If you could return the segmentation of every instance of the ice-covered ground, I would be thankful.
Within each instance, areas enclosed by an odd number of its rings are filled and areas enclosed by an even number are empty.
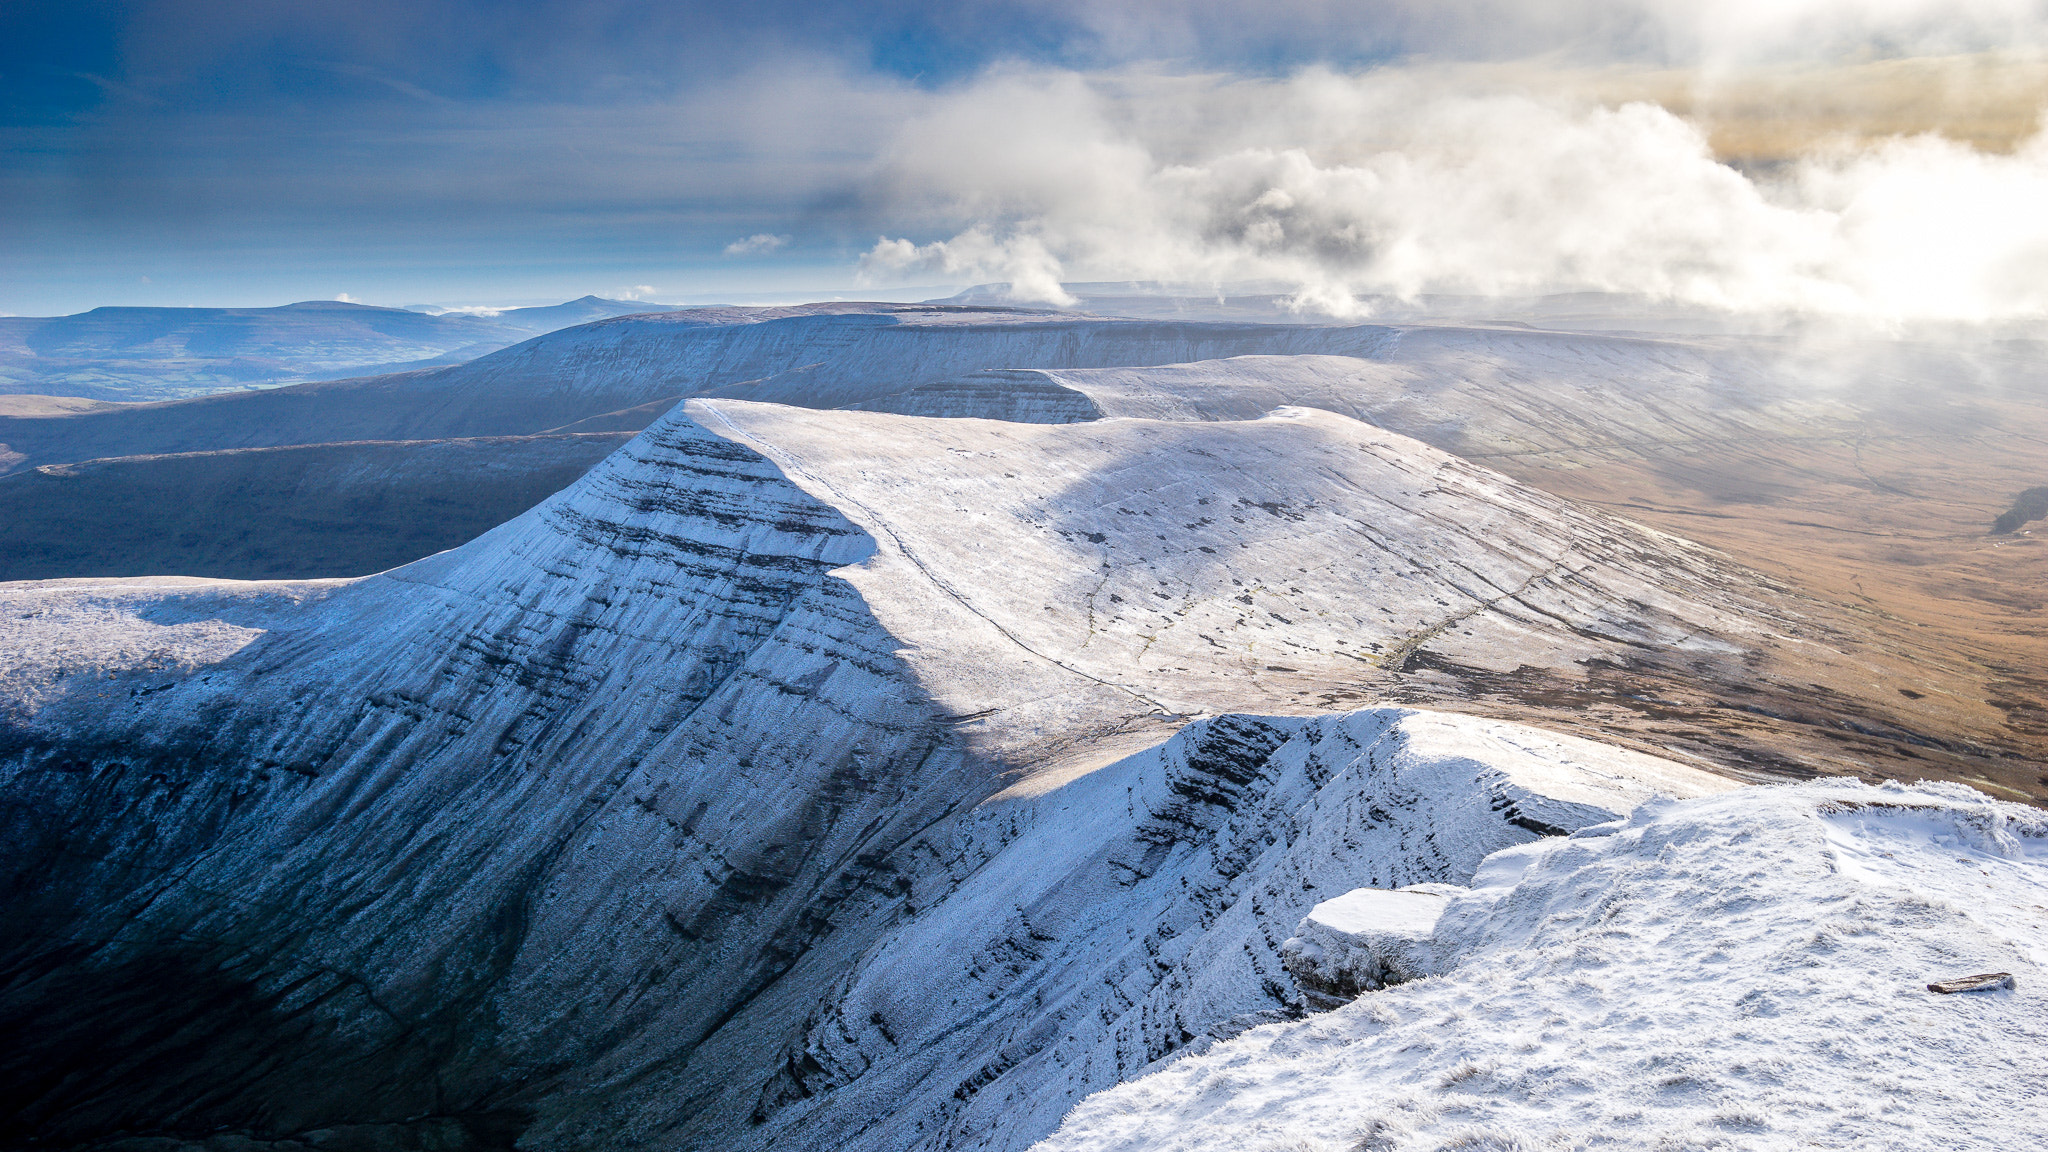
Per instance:
[[[2048,1020],[2041,966],[2048,957],[2048,816],[1951,785],[1908,787],[1835,782],[1754,788],[1687,801],[1647,803],[1627,819],[1496,853],[1435,928],[1444,973],[1377,992],[1304,1022],[1264,1027],[1083,1102],[1036,1152],[1151,1152],[1224,1148],[1302,1152],[1415,1149],[1694,1148],[2018,1149],[2048,1146]],[[1937,996],[1928,982],[1989,971],[2013,972],[2017,988]]]
[[[65,696],[93,697],[99,681],[154,672],[180,676],[231,657],[273,625],[349,583],[345,580],[283,581],[224,581],[172,576],[138,578],[25,581],[0,585],[0,706],[0,715],[27,720],[46,702]],[[118,691],[125,696],[148,690],[125,684]]]

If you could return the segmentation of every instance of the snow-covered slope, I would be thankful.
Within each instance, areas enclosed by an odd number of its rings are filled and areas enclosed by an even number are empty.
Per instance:
[[[1264,419],[1231,423],[1119,420],[1053,426],[964,419],[931,420],[707,400],[687,404],[689,415],[773,460],[787,477],[874,536],[880,554],[843,576],[862,593],[936,697],[957,713],[989,717],[972,729],[985,753],[1044,769],[1116,736],[1188,715],[1238,710],[1307,711],[1333,707],[1427,656],[1500,672],[1543,669],[1572,678],[1586,662],[1742,662],[1761,646],[1798,643],[1770,592],[1705,551],[1585,512],[1407,438],[1316,409],[1283,409]]]
[[[1353,885],[1465,879],[1492,849],[1535,839],[1534,832],[1601,822],[1657,794],[1695,796],[1733,787],[1690,768],[1505,723],[1380,708],[1307,720],[1229,715],[1197,723],[1161,746],[1030,797],[1009,793],[981,806],[953,835],[954,851],[982,864],[960,885],[868,950],[859,967],[814,1004],[779,1076],[753,1099],[765,1132],[744,1146],[1021,1149],[1086,1093],[1130,1077],[1157,1060],[1298,1010],[1275,949],[1310,904]],[[716,1070],[727,1047],[715,1042],[701,1060]]]
[[[1789,373],[1782,357],[1697,342],[1518,331],[1418,327],[1398,330],[1372,355],[1245,355],[1217,361],[1159,366],[991,371],[930,383],[847,407],[930,416],[972,416],[1050,423],[1117,417],[1181,420],[1247,420],[1287,404],[1325,409],[1404,433],[1468,458],[1508,455],[1633,452],[1659,445],[1789,435],[1852,434],[1863,413],[1849,393],[1821,389]]]
[[[1316,889],[1458,876],[1488,850],[1625,807],[1654,788],[1706,791],[1710,779],[1508,727],[1445,719],[1454,749],[1396,711],[1309,719],[1430,651],[1535,663],[1569,676],[1587,656],[1750,668],[1764,645],[1790,644],[1765,587],[1679,542],[1581,512],[1394,434],[1307,409],[1240,424],[1123,420],[1036,426],[703,401],[665,419],[553,500],[462,548],[221,630],[159,660],[133,638],[167,622],[146,596],[101,596],[90,633],[65,620],[65,657],[0,673],[33,689],[0,737],[8,923],[0,1017],[36,1025],[0,1058],[21,1132],[75,1140],[125,1127],[291,1133],[337,1123],[463,1123],[478,1142],[524,1128],[527,1147],[1019,1147],[1052,1128],[1063,1105],[1236,1018],[1286,1001],[1271,952]],[[1561,791],[1537,772],[1567,760],[1608,774]],[[17,620],[50,590],[0,591]],[[110,1058],[104,1035],[157,1021]]]
[[[1836,781],[1645,805],[1628,819],[1494,856],[1436,924],[1444,975],[1376,992],[1311,1021],[1260,1029],[1082,1104],[1040,1152],[1146,1152],[1201,1148],[1373,1149],[1516,1148],[2022,1148],[2048,1143],[2048,1100],[2036,1071],[2048,1054],[2042,978],[2048,957],[2048,823],[2037,810],[1997,802],[1955,785],[1877,788]],[[1943,996],[1927,983],[1987,971],[2013,972],[2018,987]]]
[[[0,675],[0,713],[18,724],[31,719],[43,706],[69,696],[92,696],[99,683],[136,675],[179,675],[230,657],[279,622],[292,620],[296,609],[348,585],[346,580],[231,582],[174,576],[101,580],[52,580],[0,584],[7,610],[0,614],[0,651],[5,653],[4,675]]]
[[[629,317],[580,326],[521,344],[468,366],[455,390],[481,395],[510,386],[602,398],[619,408],[667,395],[716,395],[815,407],[836,407],[919,383],[990,368],[1089,367],[1180,363],[1232,355],[1305,353],[1369,355],[1387,345],[1394,333],[1383,326],[1314,327],[1241,323],[1146,321],[995,308],[812,305],[794,309],[730,310]]]
[[[438,395],[446,376],[393,384],[430,424],[544,378],[530,419],[564,396],[590,409],[667,388],[737,394],[690,400],[549,501],[462,547],[376,577],[320,587],[0,586],[0,682],[12,707],[0,728],[0,1022],[10,1138],[79,1143],[124,1130],[293,1136],[338,1125],[380,1125],[389,1146],[714,1149],[1020,1149],[1051,1132],[1074,1101],[1298,1006],[1276,952],[1308,907],[1354,887],[1466,881],[1487,853],[1623,815],[1654,795],[1708,796],[1729,784],[1678,764],[1496,720],[1383,706],[1389,696],[1476,706],[1469,682],[1512,686],[1521,710],[1576,725],[1600,694],[1680,681],[1729,712],[1864,676],[1787,592],[1687,542],[1585,510],[1348,413],[1389,413],[1499,450],[1593,450],[1603,420],[1685,437],[1790,418],[1767,388],[1730,394],[1678,344],[1536,336],[1158,324],[1023,314],[818,309],[785,316],[634,318],[536,342],[525,369]],[[1344,355],[1230,358],[1149,370],[1017,367],[1027,355],[1078,365],[1233,355],[1263,342]],[[1627,390],[1672,356],[1663,407]],[[1649,748],[1689,738],[1676,723],[1629,730]],[[831,409],[887,396],[914,414]]]

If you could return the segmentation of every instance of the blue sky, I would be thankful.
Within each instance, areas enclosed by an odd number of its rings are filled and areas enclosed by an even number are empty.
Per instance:
[[[0,313],[53,314],[104,304],[262,304],[341,295],[378,303],[535,301],[593,292],[670,299],[845,287],[878,235],[945,236],[919,205],[878,190],[877,162],[935,102],[1004,70],[1060,70],[1083,75],[1280,77],[1317,65],[1350,71],[1397,59],[1489,59],[1518,56],[1659,62],[1698,55],[1700,24],[1671,18],[1681,0],[1277,0],[1256,4],[1216,0],[906,0],[647,3],[624,0],[358,0],[349,3],[192,0],[4,0],[0,23]],[[2039,9],[2034,0],[1968,0],[1972,4]]]
[[[345,293],[382,302],[523,299],[655,287],[655,296],[828,287],[850,283],[853,258],[893,221],[859,194],[863,164],[917,98],[1008,60],[1088,69],[1160,55],[1207,67],[1283,67],[1305,56],[1289,36],[1215,37],[1201,11],[1104,20],[1091,6],[972,0],[867,3],[383,0],[331,3],[12,1],[0,7],[0,262],[6,265],[0,312],[48,314],[108,303],[268,303]],[[755,234],[787,238],[771,250],[725,255],[732,242]],[[1348,55],[1385,51],[1367,36]]]

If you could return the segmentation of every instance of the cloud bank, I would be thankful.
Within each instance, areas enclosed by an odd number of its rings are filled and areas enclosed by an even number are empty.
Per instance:
[[[942,236],[923,243],[887,235],[861,258],[869,278],[949,276],[1009,282],[1017,299],[1066,302],[1061,280],[1276,281],[1290,285],[1302,307],[1343,316],[1363,313],[1362,296],[1441,294],[1521,295],[1578,290],[1616,292],[1732,310],[1781,310],[1892,319],[1984,320],[2048,314],[2048,138],[2036,133],[2009,154],[1987,154],[1936,136],[1820,141],[1808,154],[1768,172],[1744,172],[1716,160],[1701,127],[1648,102],[1613,106],[1513,92],[1478,92],[1466,71],[1389,68],[1351,77],[1320,69],[1279,81],[1015,71],[962,87],[904,126],[878,163],[872,194]]]
[[[1872,65],[1848,94],[1810,63],[2048,49],[2048,0],[1133,0],[769,0],[742,7],[702,0],[397,0],[253,6],[221,0],[0,3],[0,204],[0,308],[41,313],[111,303],[264,303],[351,291],[378,302],[536,298],[643,281],[694,293],[841,285],[862,250],[870,278],[1004,279],[1051,299],[1061,277],[1276,277],[1335,307],[1359,292],[1623,285],[1688,298],[1835,300],[1829,307],[1916,311],[1940,281],[1956,313],[2024,307],[2000,283],[2031,274],[1986,238],[1883,223],[1908,184],[1957,196],[1947,229],[1969,233],[1983,217],[1969,196],[2026,184],[2026,164],[2006,155],[2033,130],[2029,74],[1921,70],[1911,86]],[[1820,125],[1889,99],[1885,132],[1941,131],[2001,154],[1991,162],[1918,144],[1820,149],[1772,118],[1794,104]],[[1945,281],[1918,276],[1900,253],[1947,244]],[[1690,126],[1748,166],[1735,177],[1700,159]],[[1623,106],[1638,98],[1689,117],[1680,125]],[[1748,93],[1740,124],[1727,123],[1730,89]],[[1576,197],[1576,216],[1537,200]],[[1969,117],[1943,112],[1964,91]]]

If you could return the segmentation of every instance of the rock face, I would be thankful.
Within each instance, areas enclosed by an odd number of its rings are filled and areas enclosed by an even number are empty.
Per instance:
[[[0,990],[10,1139],[81,1146],[125,1131],[294,1137],[340,1125],[410,1125],[535,1148],[1019,1148],[1050,1130],[1071,1103],[1172,1053],[1294,1007],[1275,949],[1318,898],[1357,887],[1465,880],[1487,852],[1619,812],[1657,791],[1698,794],[1727,784],[1696,771],[1509,724],[1383,708],[1321,716],[1435,651],[1569,670],[1585,659],[1755,662],[1759,643],[1783,643],[1767,588],[1680,542],[1584,513],[1405,438],[1321,411],[1229,424],[1124,419],[1054,426],[815,410],[707,399],[665,418],[557,497],[458,550],[342,585],[16,585],[3,593],[27,662],[8,669],[0,869],[7,892]]]
[[[2048,485],[2026,489],[2015,498],[2012,508],[2000,514],[1995,520],[1991,531],[1993,535],[2009,534],[2019,530],[2025,524],[2048,517]]]
[[[1296,926],[1294,935],[1281,944],[1280,959],[1312,1008],[1331,1009],[1353,1000],[1361,993],[1435,974],[1431,947],[1435,926],[1451,897],[1462,890],[1452,885],[1424,884],[1395,889],[1357,889],[1316,905]]]

